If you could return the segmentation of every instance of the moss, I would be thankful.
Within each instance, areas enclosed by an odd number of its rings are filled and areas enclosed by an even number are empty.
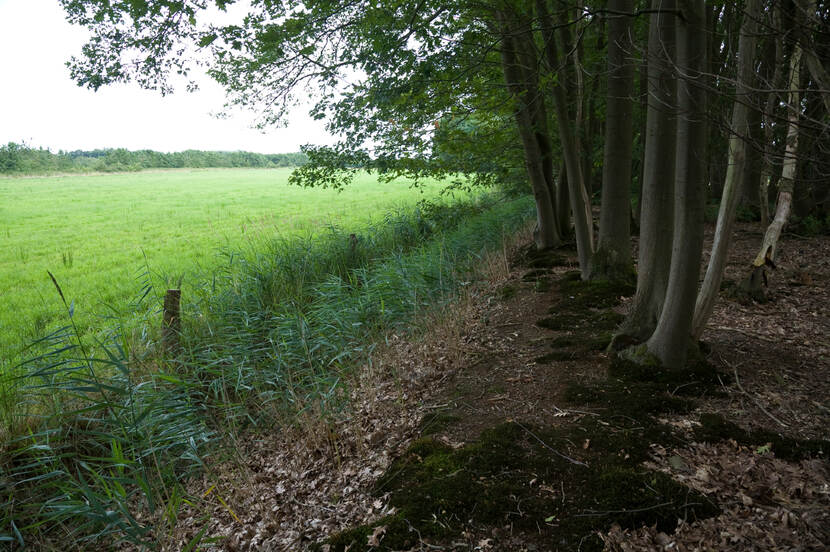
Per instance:
[[[779,458],[791,461],[799,461],[806,458],[827,458],[830,451],[830,441],[814,439],[799,439],[782,436],[776,433],[765,430],[746,431],[739,426],[727,420],[718,414],[703,414],[700,418],[701,426],[695,429],[695,439],[704,442],[716,442],[731,439],[745,446],[758,447],[769,445],[772,452]]]
[[[608,308],[618,305],[623,297],[632,296],[637,289],[631,282],[621,282],[605,280],[597,280],[583,281],[574,277],[571,273],[567,273],[559,282],[559,288],[564,297],[554,309],[559,310],[566,309],[571,310],[591,308],[596,309]]]
[[[567,258],[555,250],[532,250],[526,255],[524,264],[531,268],[551,268],[563,266],[567,266],[569,264]]]
[[[612,379],[590,385],[586,385],[574,382],[568,385],[565,390],[565,399],[577,405],[591,405],[606,409],[610,415],[628,416],[633,419],[641,420],[644,416],[662,413],[688,413],[694,408],[694,403],[688,399],[668,394],[663,387],[658,384],[628,384],[620,380]]]
[[[518,291],[518,287],[514,284],[507,284],[502,286],[497,290],[497,294],[500,300],[507,300],[512,298],[516,295]]]
[[[420,431],[422,436],[434,435],[441,432],[461,419],[459,416],[443,411],[439,411],[424,416],[419,425]]]
[[[585,312],[579,312],[563,311],[559,312],[553,311],[553,316],[544,318],[537,321],[535,325],[548,329],[559,331],[569,331],[584,332],[590,334],[612,330],[624,319],[624,316],[613,311]]]
[[[662,475],[642,469],[638,465],[645,457],[654,436],[637,426],[626,427],[586,418],[576,425],[553,429],[508,422],[486,430],[476,441],[456,450],[431,439],[418,440],[392,464],[373,490],[378,495],[387,494],[398,513],[368,526],[361,526],[333,536],[327,542],[336,550],[367,551],[366,541],[376,526],[386,526],[386,532],[377,550],[407,550],[417,543],[415,537],[430,542],[451,542],[471,525],[479,528],[511,526],[515,530],[556,543],[559,549],[603,549],[595,531],[607,530],[615,522],[627,528],[655,524],[663,530],[671,532],[677,519],[696,519],[717,514],[717,507],[702,496]]]
[[[524,282],[532,282],[536,281],[541,278],[549,276],[550,272],[546,269],[532,269],[527,272],[522,276],[521,280]]]
[[[570,348],[582,351],[602,351],[606,349],[611,341],[613,335],[609,332],[605,332],[594,335],[575,334],[559,336],[550,341],[550,346],[556,349],[563,348]]]
[[[729,383],[731,379],[728,375],[720,372],[711,364],[701,359],[694,360],[681,369],[672,369],[662,366],[658,359],[647,352],[644,344],[631,350],[613,355],[609,371],[609,376],[628,382],[639,382],[658,385],[665,391],[675,394],[687,395],[717,392],[725,384]]]
[[[550,290],[552,286],[551,279],[547,277],[537,279],[534,285],[534,291],[540,293],[544,293]]]
[[[573,350],[562,350],[560,351],[555,351],[538,357],[534,359],[534,362],[538,364],[547,364],[562,361],[569,361],[573,360],[579,356],[579,353]]]

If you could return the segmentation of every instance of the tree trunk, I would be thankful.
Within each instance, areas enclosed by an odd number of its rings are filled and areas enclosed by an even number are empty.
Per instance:
[[[675,129],[676,121],[674,113],[676,80],[672,70],[675,44],[675,13],[667,13],[675,8],[675,0],[653,0],[653,8],[661,11],[650,16],[648,48],[648,98],[643,175],[637,284],[637,290],[627,317],[619,331],[619,335],[631,337],[642,342],[651,335],[659,318],[665,295],[672,250],[674,177],[675,173]]]
[[[532,102],[540,96],[536,82],[532,82],[519,65],[519,48],[515,42],[527,38],[517,32],[516,25],[510,25],[504,15],[498,15],[502,36],[502,44],[501,53],[503,73],[509,90],[516,100],[517,106],[514,114],[525,156],[526,167],[536,203],[538,230],[535,235],[537,249],[557,248],[562,242],[554,205],[555,197],[551,194],[553,175],[545,175],[547,167],[552,167],[550,160],[546,160],[537,135],[541,129],[534,128],[533,118],[536,114]]]
[[[739,42],[736,96],[732,116],[727,169],[709,264],[696,302],[693,323],[693,335],[696,340],[700,338],[714,307],[727,259],[737,205],[741,196],[740,190],[744,175],[746,155],[746,141],[750,134],[748,123],[748,114],[749,108],[746,103],[751,91],[750,87],[754,71],[756,36],[762,5],[761,0],[748,0],[742,22]]]
[[[571,231],[569,191],[569,186],[567,180],[566,164],[562,163],[560,168],[559,177],[556,190],[556,204],[557,216],[560,226],[560,235],[564,238],[570,235]]]
[[[630,37],[631,21],[628,16],[612,16],[608,24],[609,39],[607,52],[608,62],[608,77],[603,170],[602,199],[598,247],[592,258],[590,275],[591,279],[626,280],[632,278],[634,273],[630,247],[630,206],[632,135],[632,100],[634,73],[632,64],[626,59],[631,49]],[[633,12],[634,0],[609,0],[608,9],[618,13]]]
[[[754,296],[762,294],[761,283],[767,279],[761,276],[768,264],[774,266],[777,246],[781,232],[789,217],[792,200],[794,182],[797,165],[798,127],[801,108],[799,91],[800,81],[800,64],[803,50],[797,41],[791,54],[789,76],[788,117],[788,127],[785,151],[776,209],[774,218],[766,230],[760,250],[752,264],[752,271],[743,284],[745,291]]]
[[[583,279],[588,277],[590,259],[593,254],[592,220],[589,203],[585,188],[580,161],[568,115],[567,96],[562,77],[552,81],[552,93],[563,154],[567,170],[570,200],[580,266]],[[547,61],[552,71],[557,71],[560,66],[559,54],[551,20],[544,0],[536,0],[537,10],[540,17]]]
[[[768,94],[763,114],[764,134],[764,155],[758,191],[761,223],[766,227],[769,223],[769,192],[773,171],[773,126],[778,100],[778,89],[784,85],[783,79],[784,75],[784,46],[779,37],[774,37],[774,59],[772,60],[773,74],[770,81],[772,89]],[[772,9],[773,27],[779,27],[781,20],[780,13],[781,5],[774,5]]]
[[[685,18],[678,22],[677,66],[682,76],[678,82],[678,107],[677,140],[673,250],[665,301],[656,329],[647,342],[648,351],[659,359],[662,365],[671,368],[682,368],[685,364],[691,332],[703,245],[703,216],[705,201],[704,181],[706,162],[706,91],[702,81],[706,65],[706,26],[704,16],[705,4],[704,0],[681,0],[680,4]]]

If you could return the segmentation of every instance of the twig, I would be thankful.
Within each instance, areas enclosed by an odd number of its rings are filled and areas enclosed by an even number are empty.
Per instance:
[[[598,511],[593,511],[589,510],[588,513],[574,514],[574,517],[596,517],[605,516],[610,514],[631,513],[635,513],[647,511],[673,505],[672,501],[637,509],[610,510],[600,512]]]
[[[579,465],[585,467],[589,467],[588,464],[572,458],[552,448],[534,433],[519,422],[513,422],[515,423],[526,432],[534,438],[543,446],[555,454],[564,459],[576,465]]]

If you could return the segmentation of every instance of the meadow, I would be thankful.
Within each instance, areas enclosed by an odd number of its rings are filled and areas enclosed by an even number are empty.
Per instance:
[[[186,294],[196,280],[206,278],[227,252],[248,248],[262,238],[314,234],[332,227],[360,227],[396,208],[436,196],[442,185],[434,182],[416,190],[404,183],[380,184],[369,174],[357,178],[353,185],[342,191],[302,188],[287,184],[290,169],[186,169],[138,173],[59,176],[36,178],[0,178],[0,367],[19,357],[23,346],[65,321],[65,308],[46,271],[52,272],[74,308],[75,318],[84,334],[107,328],[110,323],[103,314],[126,311],[130,302],[139,298],[145,285],[151,283],[155,291],[180,284]]]

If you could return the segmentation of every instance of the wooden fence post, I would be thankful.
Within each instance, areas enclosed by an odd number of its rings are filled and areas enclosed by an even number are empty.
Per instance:
[[[163,308],[162,334],[161,337],[163,350],[167,353],[177,353],[180,347],[180,334],[181,330],[180,309],[181,289],[168,289],[165,294]]]

